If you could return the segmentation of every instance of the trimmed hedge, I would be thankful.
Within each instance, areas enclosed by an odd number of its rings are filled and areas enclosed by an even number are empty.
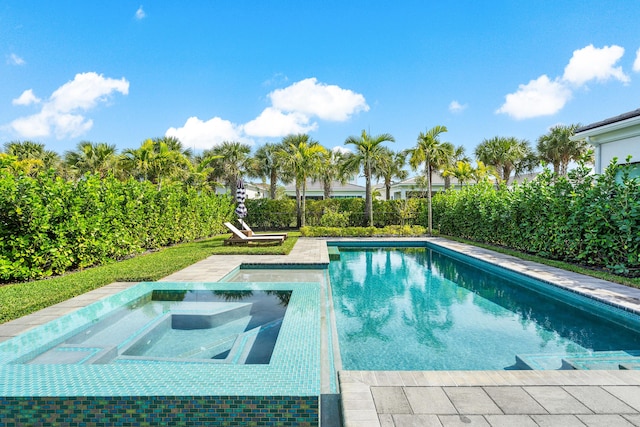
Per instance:
[[[503,246],[549,258],[611,270],[616,273],[640,277],[640,178],[630,178],[629,167],[611,164],[603,175],[591,175],[588,168],[582,166],[570,172],[568,177],[558,177],[546,170],[534,180],[511,188],[501,187],[497,189],[492,184],[481,184],[436,195],[433,200],[434,224],[443,235],[457,236],[474,241]]]
[[[390,225],[381,228],[373,227],[319,227],[307,226],[300,229],[301,235],[305,237],[363,237],[386,236],[420,236],[426,234],[426,229],[419,225],[411,226]]]
[[[160,191],[151,183],[132,180],[122,182],[113,177],[103,178],[88,174],[76,182],[67,181],[50,172],[34,177],[0,172],[0,282],[22,281],[45,277],[122,258],[151,249],[210,236],[224,231],[222,223],[232,217],[234,205],[232,199],[178,184],[165,185]]]

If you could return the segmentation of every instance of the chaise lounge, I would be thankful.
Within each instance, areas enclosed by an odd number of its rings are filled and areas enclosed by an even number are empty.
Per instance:
[[[253,236],[272,236],[270,237],[284,236],[284,239],[287,239],[288,235],[289,234],[285,232],[283,233],[256,233],[245,223],[243,219],[239,218],[238,219],[238,220],[242,227],[243,233],[250,237]]]
[[[282,244],[285,238],[285,235],[274,235],[270,236],[264,235],[248,236],[233,225],[228,222],[223,223],[232,233],[231,237],[224,242],[225,245],[240,244],[247,244],[251,242],[266,243],[277,243]]]

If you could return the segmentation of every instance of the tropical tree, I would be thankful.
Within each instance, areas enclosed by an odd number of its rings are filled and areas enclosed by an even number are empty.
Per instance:
[[[323,154],[321,163],[316,178],[318,180],[322,183],[323,187],[324,199],[328,199],[331,198],[333,187],[333,183],[337,181],[344,184],[348,181],[351,176],[358,172],[344,168],[343,165],[351,154],[343,152],[339,150],[334,149],[332,150],[328,150]]]
[[[267,143],[257,149],[253,157],[249,173],[252,176],[263,179],[263,182],[269,180],[269,192],[271,200],[276,198],[277,184],[282,167],[278,153],[282,148],[281,144]]]
[[[537,144],[537,150],[540,160],[553,165],[555,175],[566,176],[568,165],[571,161],[578,161],[584,157],[590,149],[585,140],[575,141],[569,138],[574,135],[575,131],[579,126],[579,123],[567,126],[563,125],[559,125],[552,127],[548,133],[539,137]]]
[[[297,227],[303,227],[306,223],[305,219],[306,213],[306,188],[307,180],[316,176],[319,170],[323,156],[325,156],[327,150],[316,141],[312,139],[306,134],[297,134],[284,137],[282,143],[282,148],[279,153],[283,166],[295,178],[296,192],[297,216]]]
[[[154,146],[154,151],[157,153],[161,151],[163,143],[169,151],[173,151],[181,153],[185,157],[191,160],[193,157],[193,152],[191,148],[185,148],[180,140],[176,137],[168,136],[158,137],[152,139]]]
[[[453,176],[460,184],[460,188],[462,188],[463,184],[469,181],[473,178],[473,168],[469,162],[465,161],[459,160],[454,167],[449,167],[443,172],[443,176],[448,177]]]
[[[128,175],[138,180],[149,180],[150,174],[153,166],[152,164],[155,156],[153,140],[148,139],[142,143],[140,147],[136,149],[130,148],[123,150],[120,158],[120,162],[123,169]]]
[[[402,152],[395,152],[383,146],[383,154],[378,164],[376,164],[373,170],[373,177],[384,181],[386,201],[391,199],[391,185],[394,179],[403,180],[408,177],[408,173],[404,168],[406,161],[406,153]]]
[[[456,175],[449,173],[444,173],[448,170],[454,169],[458,168],[457,163],[461,161],[470,164],[471,160],[466,154],[464,146],[461,145],[456,147],[451,151],[451,155],[449,158],[445,159],[445,163],[442,167],[440,174],[444,179],[445,189],[448,189],[451,185],[451,177]]]
[[[424,165],[424,175],[427,179],[427,195],[428,217],[428,233],[432,234],[432,175],[434,170],[438,170],[442,167],[447,164],[448,159],[453,155],[454,149],[452,144],[440,141],[440,135],[448,130],[446,127],[441,125],[437,125],[425,132],[420,132],[417,141],[417,146],[406,151],[409,156],[409,163],[413,170],[417,170],[420,165]]]
[[[106,177],[109,173],[114,173],[118,166],[118,162],[117,151],[115,145],[104,143],[96,143],[88,141],[82,141],[78,143],[76,150],[66,151],[64,155],[64,162],[77,176],[81,176],[88,172],[98,174],[102,178]]]
[[[348,158],[344,165],[345,169],[358,169],[362,167],[365,180],[365,216],[368,220],[369,226],[373,226],[373,208],[371,182],[374,168],[378,165],[384,155],[382,142],[395,142],[394,137],[390,134],[386,133],[374,136],[370,135],[363,129],[360,137],[351,136],[346,139],[345,145],[351,144],[355,146],[356,152]]]
[[[55,152],[50,150],[46,150],[44,144],[31,141],[12,141],[4,144],[6,155],[15,156],[18,162],[29,163],[35,172],[41,169],[58,168],[60,165],[60,156]]]
[[[234,141],[225,141],[222,144],[204,152],[202,157],[212,157],[211,165],[214,177],[225,184],[230,193],[234,193],[238,180],[247,174],[251,167],[251,160],[250,156],[251,148],[249,145]]]
[[[512,172],[515,171],[517,175],[527,170],[531,170],[536,163],[533,153],[527,140],[519,140],[514,137],[494,137],[490,139],[486,139],[476,147],[474,154],[478,160],[485,164],[495,167],[498,180],[508,185]]]
[[[472,168],[472,172],[471,177],[476,183],[484,182],[489,180],[491,176],[497,176],[497,173],[494,167],[485,165],[482,161],[477,161],[477,164],[475,168]]]

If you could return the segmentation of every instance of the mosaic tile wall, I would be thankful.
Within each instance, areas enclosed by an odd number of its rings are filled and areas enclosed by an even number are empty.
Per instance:
[[[203,426],[319,426],[319,401],[317,396],[303,397],[219,396],[169,396],[167,397],[0,397],[0,427],[6,427],[19,425],[40,426],[157,426],[164,425]]]

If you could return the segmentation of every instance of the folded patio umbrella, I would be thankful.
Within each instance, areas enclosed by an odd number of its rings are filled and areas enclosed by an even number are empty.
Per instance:
[[[242,178],[237,180],[236,196],[236,200],[238,204],[235,211],[239,218],[244,218],[247,214],[247,210],[244,204],[246,197],[246,192]]]

